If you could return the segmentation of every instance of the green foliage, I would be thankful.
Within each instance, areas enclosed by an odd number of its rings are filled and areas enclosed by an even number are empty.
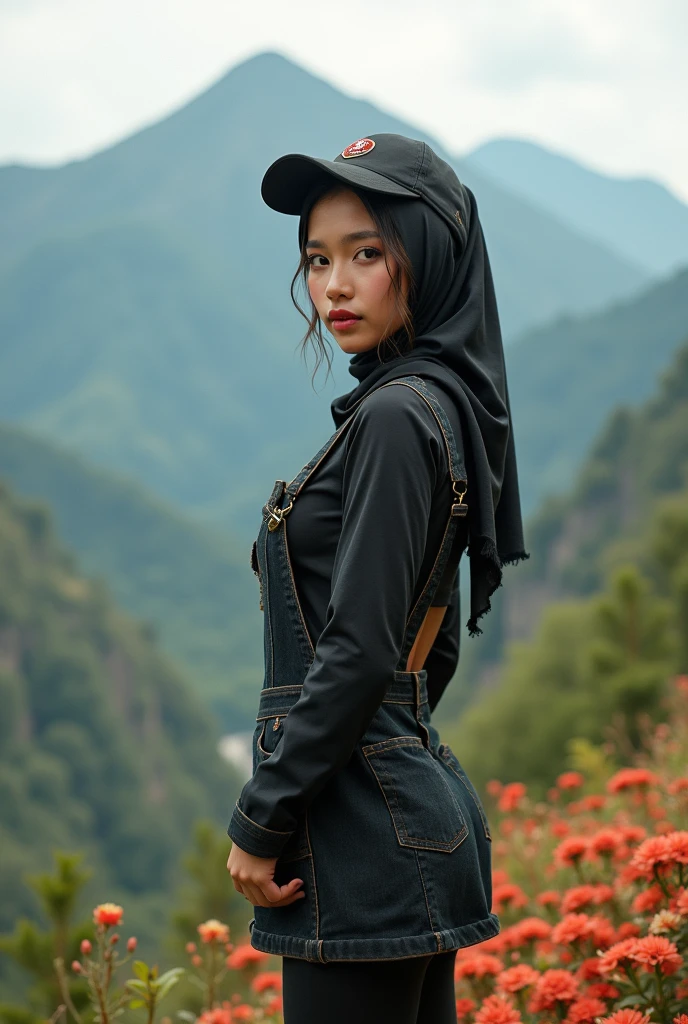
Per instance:
[[[483,785],[493,776],[505,781],[524,781],[542,794],[548,778],[580,762],[585,743],[600,745],[613,733],[626,737],[628,757],[640,746],[639,715],[658,721],[663,715],[661,696],[668,676],[680,669],[682,608],[675,592],[664,596],[631,564],[613,570],[604,593],[590,598],[552,604],[547,609],[531,642],[515,642],[509,647],[501,685],[470,708],[447,738],[461,753],[478,785]],[[673,550],[676,563],[688,561],[688,546]],[[656,528],[663,517],[658,510]]]
[[[25,885],[38,896],[42,913],[49,926],[43,928],[34,921],[23,918],[16,921],[12,935],[0,935],[0,952],[14,961],[34,981],[26,996],[26,1006],[15,1006],[7,1004],[0,1005],[0,1020],[5,1024],[34,1024],[53,1013],[60,1001],[60,991],[53,964],[56,957],[71,961],[78,955],[81,940],[92,935],[93,927],[90,921],[73,927],[72,920],[79,895],[91,874],[81,868],[82,856],[57,852],[54,857],[54,872],[25,876]],[[85,986],[77,981],[71,996],[77,1006],[85,1005],[86,997]]]
[[[188,879],[179,891],[178,898],[180,909],[173,914],[172,919],[175,934],[172,948],[178,948],[190,941],[198,941],[197,927],[199,923],[211,919],[228,922],[232,936],[246,932],[251,914],[245,899],[234,888],[226,866],[230,847],[230,843],[225,833],[221,833],[210,820],[203,820],[196,823],[193,835],[193,848],[184,857],[182,863]]]
[[[82,849],[108,896],[138,893],[136,908],[146,929],[159,928],[163,921],[159,908],[179,878],[179,860],[199,814],[225,821],[242,780],[218,758],[215,726],[179,671],[144,635],[136,622],[117,609],[103,584],[80,576],[74,558],[57,543],[44,508],[17,499],[5,485],[0,487],[0,691],[3,707],[0,753],[0,931],[7,932],[18,919],[36,920],[40,914],[33,891],[21,884],[26,873],[45,871],[52,849]],[[18,936],[28,949],[36,938],[28,926]],[[41,892],[58,908],[59,890]]]

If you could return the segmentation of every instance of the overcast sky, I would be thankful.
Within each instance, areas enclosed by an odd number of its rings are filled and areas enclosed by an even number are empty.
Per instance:
[[[163,116],[212,84],[236,63],[264,50],[275,50],[340,88],[425,128],[458,156],[485,140],[506,136],[527,138],[571,156],[596,170],[622,176],[649,176],[661,181],[688,202],[688,146],[686,139],[688,88],[688,0],[456,0],[258,0],[116,0],[0,0],[0,162],[55,163],[90,153]]]

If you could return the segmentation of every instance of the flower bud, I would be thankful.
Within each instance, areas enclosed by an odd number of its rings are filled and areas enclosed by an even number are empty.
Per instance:
[[[116,933],[115,933],[110,937],[110,941],[109,939],[111,945],[115,945],[119,940],[120,936]]]
[[[132,936],[128,939],[127,944],[127,952],[132,953],[134,952],[137,946],[137,938]]]
[[[87,939],[83,939],[80,946],[80,950],[83,955],[87,955],[91,953],[92,949],[92,943]]]
[[[74,973],[78,974],[82,972],[82,965],[78,960],[74,960],[71,965],[71,968]]]
[[[191,962],[193,966],[198,967],[202,966],[203,960],[201,956],[197,954],[191,957]]]
[[[185,948],[187,953],[190,954],[196,952],[196,944],[193,942],[188,942]]]

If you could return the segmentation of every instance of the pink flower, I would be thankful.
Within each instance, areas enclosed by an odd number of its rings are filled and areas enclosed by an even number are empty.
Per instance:
[[[490,995],[483,1002],[475,1015],[475,1024],[521,1024],[522,1019],[518,1010],[504,998],[497,995]]]

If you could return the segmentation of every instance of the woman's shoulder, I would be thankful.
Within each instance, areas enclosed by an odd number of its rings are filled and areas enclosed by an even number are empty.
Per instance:
[[[418,390],[395,381],[375,388],[362,402],[356,418],[367,432],[385,435],[395,431],[443,441],[442,429],[430,404]],[[432,381],[423,383],[444,412],[459,445],[461,426],[459,414],[450,396]]]

